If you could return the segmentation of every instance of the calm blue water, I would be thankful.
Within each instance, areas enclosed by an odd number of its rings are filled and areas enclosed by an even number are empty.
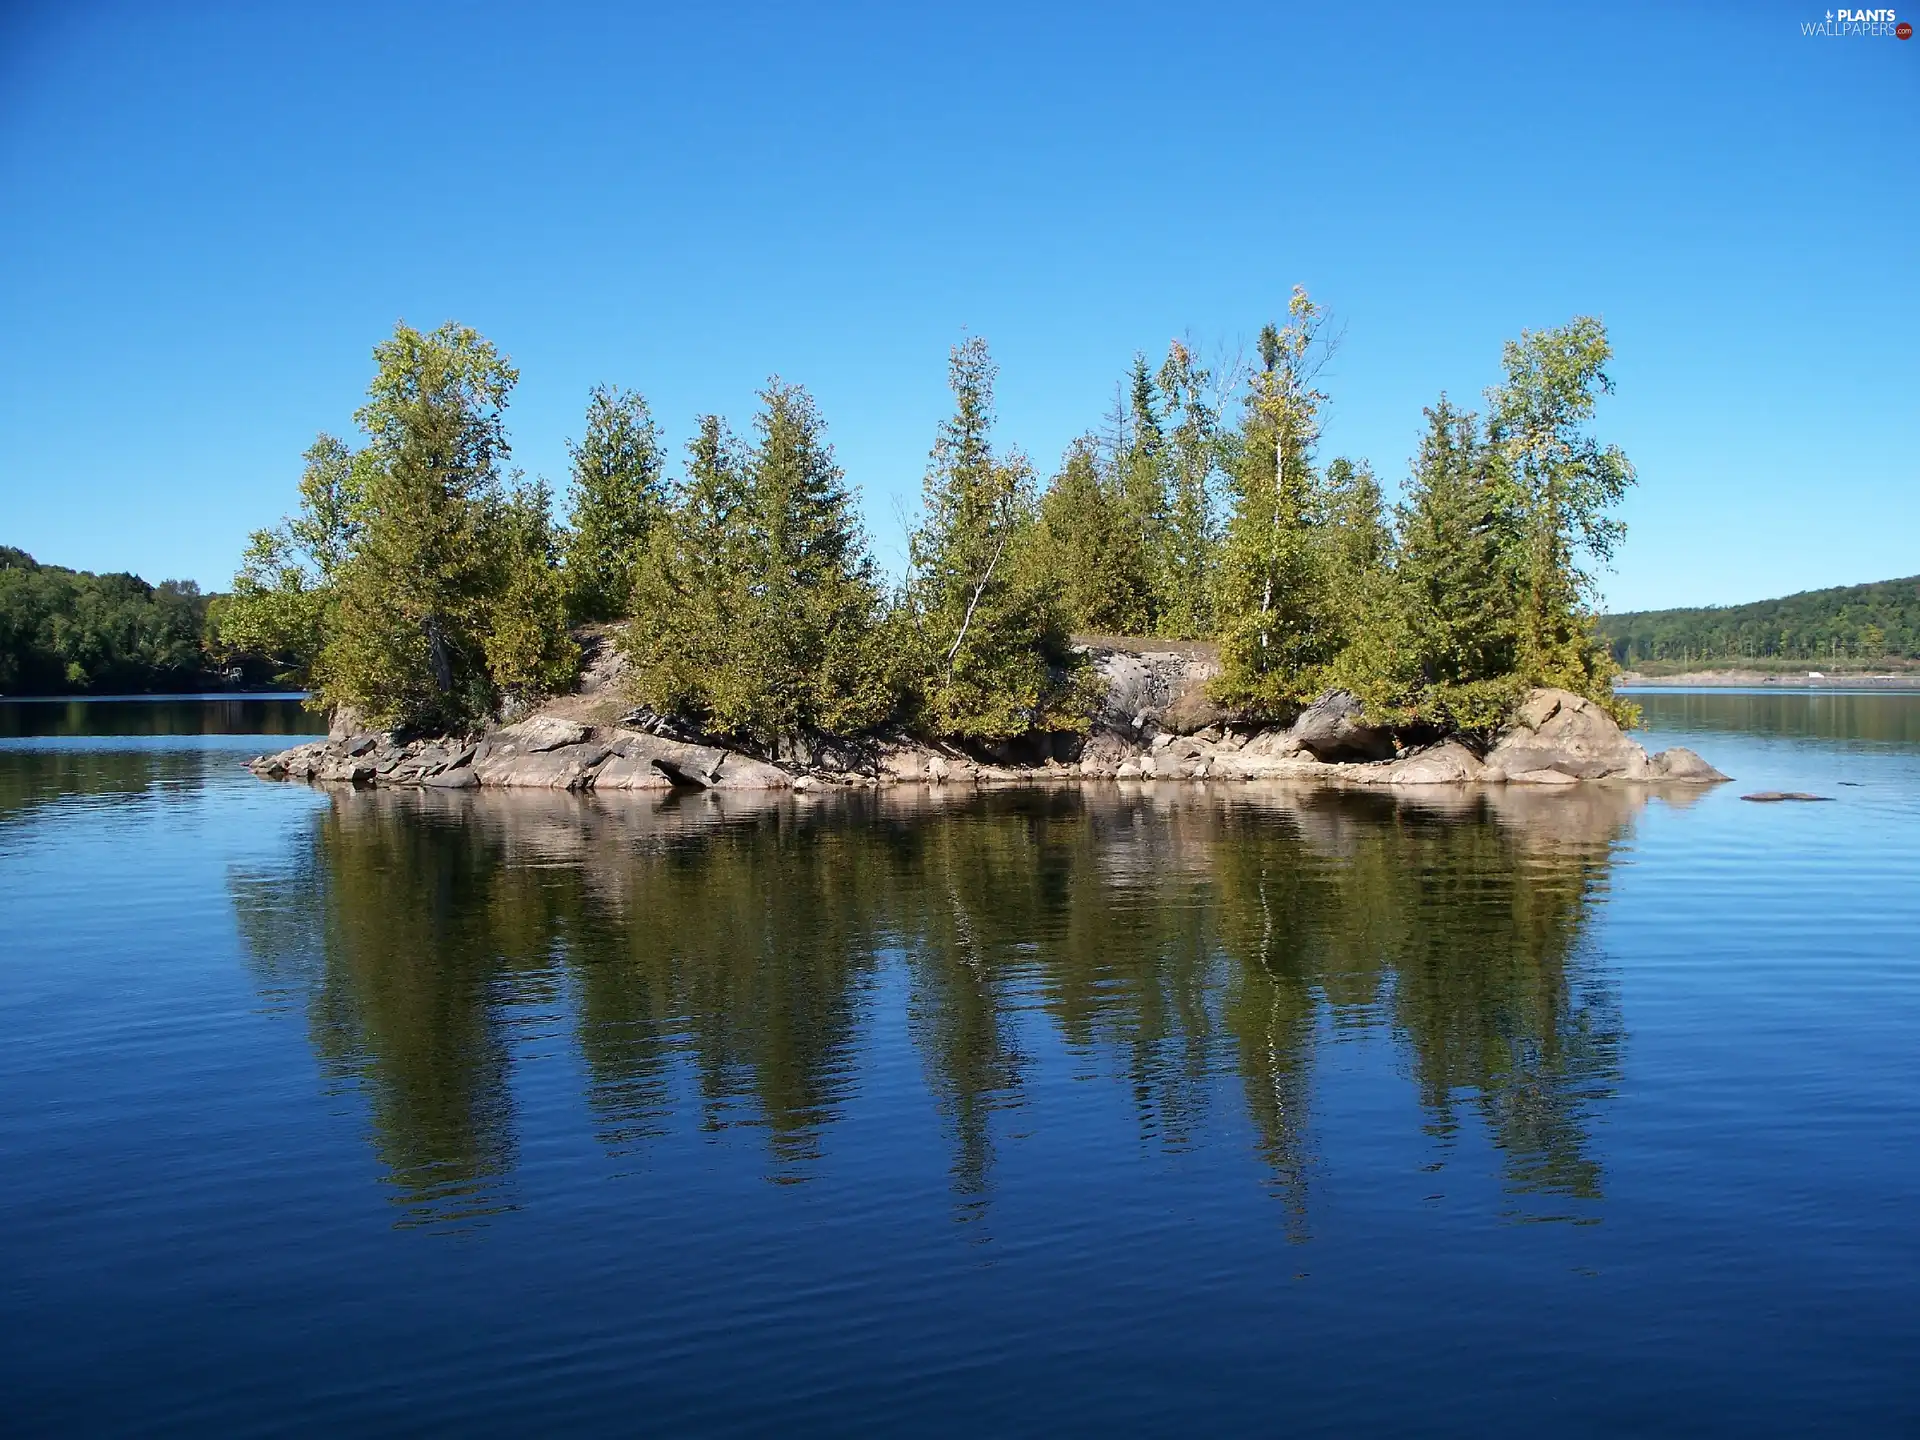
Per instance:
[[[331,793],[254,781],[238,764],[269,741],[124,720],[52,725],[0,709],[0,1054],[0,1385],[9,1433],[481,1432],[916,1433],[1913,1433],[1920,1414],[1920,696],[1643,695],[1655,742],[1694,745],[1737,782],[1675,803],[1608,790],[1415,802],[1251,787],[1009,795],[937,805]],[[236,721],[209,708],[198,723],[281,734],[312,723],[288,705]],[[1742,803],[1761,788],[1834,795],[1822,806]]]

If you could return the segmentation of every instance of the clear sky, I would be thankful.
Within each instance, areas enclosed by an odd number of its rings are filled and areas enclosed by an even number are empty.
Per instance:
[[[1619,352],[1601,426],[1639,465],[1628,540],[1606,591],[1615,608],[1731,601],[1920,570],[1920,39],[1804,37],[1816,3],[1145,5],[269,5],[9,0],[0,18],[0,540],[65,565],[226,584],[246,535],[291,505],[301,451],[318,429],[347,432],[378,341],[396,322],[465,321],[500,343],[524,375],[510,412],[516,464],[560,482],[592,383],[641,388],[678,449],[701,410],[747,422],[756,388],[774,371],[815,391],[885,561],[895,566],[945,394],[944,353],[966,331],[987,336],[1001,365],[1000,435],[1050,470],[1070,436],[1096,423],[1131,355],[1187,332],[1206,349],[1249,339],[1303,282],[1345,327],[1324,454],[1367,456],[1390,482],[1404,475],[1425,406],[1443,390],[1472,401],[1496,378],[1501,339],[1584,312],[1605,318]]]

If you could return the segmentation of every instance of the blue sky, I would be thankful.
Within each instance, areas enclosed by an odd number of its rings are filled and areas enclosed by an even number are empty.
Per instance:
[[[510,413],[516,464],[559,481],[592,383],[641,388],[677,448],[706,409],[745,421],[770,372],[812,388],[890,565],[945,401],[944,352],[966,331],[987,336],[1001,365],[1000,434],[1050,469],[1070,437],[1097,421],[1132,353],[1189,333],[1206,349],[1249,339],[1302,282],[1344,328],[1324,453],[1363,455],[1396,482],[1436,395],[1473,399],[1496,378],[1501,339],[1584,312],[1605,317],[1619,353],[1600,426],[1640,467],[1628,539],[1606,591],[1615,607],[1722,602],[1920,571],[1920,40],[1804,38],[1814,4],[930,6],[14,4],[0,11],[0,535],[53,563],[226,583],[246,535],[290,506],[302,448],[320,428],[344,432],[371,370],[370,349],[400,317],[424,326],[457,317],[498,341],[524,375]]]

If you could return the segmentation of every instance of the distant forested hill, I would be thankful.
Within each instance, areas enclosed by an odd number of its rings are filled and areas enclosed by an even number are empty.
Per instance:
[[[1745,605],[1621,613],[1600,617],[1599,625],[1617,662],[1625,666],[1647,661],[1703,661],[1753,659],[1807,660],[1920,658],[1920,575],[1903,579],[1812,591]]]
[[[193,582],[165,581],[156,586],[130,574],[96,574],[40,564],[18,548],[0,546],[0,694],[46,694],[189,690],[205,684],[208,665],[203,637],[209,600]]]

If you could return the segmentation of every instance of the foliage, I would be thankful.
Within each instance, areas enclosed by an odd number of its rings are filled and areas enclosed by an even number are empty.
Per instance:
[[[1481,435],[1478,416],[1455,409],[1444,395],[1426,413],[1428,423],[1397,518],[1398,534],[1389,613],[1381,618],[1382,645],[1377,639],[1359,667],[1359,691],[1380,710],[1396,710],[1459,730],[1482,732],[1494,729],[1525,689],[1519,662],[1520,514],[1498,455]]]
[[[1868,661],[1920,657],[1920,575],[1903,579],[1811,591],[1744,605],[1620,613],[1600,617],[1597,625],[1616,662],[1623,664],[1676,660],[1686,662],[1769,659],[1833,662],[1842,658]]]
[[[195,689],[207,682],[202,638],[209,602],[194,582],[168,580],[154,586],[132,574],[98,574],[39,564],[22,549],[0,546],[0,693],[55,694],[86,692],[103,693]]]
[[[983,341],[975,337],[954,348],[950,358],[950,383],[957,405],[936,439],[924,485],[924,519],[909,541],[913,570],[907,601],[917,647],[916,720],[932,733],[976,740],[1003,738],[1038,729],[1076,728],[1084,723],[1084,707],[1073,676],[1079,665],[1069,647],[1067,614],[1059,582],[1046,572],[1036,540],[1036,510],[1030,466],[1018,451],[1000,459],[992,446],[994,366]]]
[[[880,722],[894,709],[887,654],[879,636],[880,593],[874,566],[816,406],[803,389],[774,380],[762,393],[754,446],[742,454],[717,417],[707,417],[691,449],[688,482],[640,565],[636,618],[626,634],[639,700],[712,732],[749,738],[775,754],[810,733],[852,734]]]
[[[301,509],[274,528],[256,531],[251,536],[230,596],[218,607],[214,637],[221,655],[236,658],[252,656],[265,660],[283,683],[304,684],[322,645],[334,576],[358,542],[363,524],[368,473],[367,463],[338,438],[322,433],[307,451],[299,490]]]
[[[1490,392],[1490,437],[1516,495],[1522,526],[1524,589],[1521,612],[1519,671],[1523,684],[1560,686],[1615,709],[1612,661],[1592,626],[1589,608],[1596,594],[1594,566],[1609,563],[1625,527],[1608,513],[1635,481],[1634,469],[1618,446],[1603,446],[1586,431],[1599,395],[1613,390],[1605,368],[1613,353],[1603,324],[1593,317],[1576,317],[1568,326],[1526,333],[1503,347],[1504,383]]]
[[[580,652],[569,631],[567,580],[557,566],[557,541],[551,519],[550,492],[543,482],[516,484],[493,521],[495,562],[500,566],[484,649],[492,680],[506,698],[526,705],[564,688],[578,671]]]
[[[1060,579],[1069,620],[1077,630],[1113,634],[1148,634],[1152,623],[1152,557],[1138,526],[1132,523],[1122,499],[1102,472],[1096,440],[1085,435],[1070,445],[1059,471],[1040,501],[1035,555],[1042,569]]]
[[[650,411],[640,394],[598,386],[591,393],[584,439],[570,447],[573,468],[572,503],[565,543],[565,572],[569,614],[576,623],[625,617],[630,607],[634,565],[644,549],[649,530],[668,502],[664,452]]]
[[[367,441],[359,452],[325,434],[307,452],[298,513],[251,540],[230,602],[219,611],[218,633],[223,652],[266,655],[293,674],[307,673],[318,708],[352,707],[373,723],[457,732],[496,714],[503,699],[527,704],[568,683],[579,656],[569,635],[545,485],[506,487],[499,469],[509,453],[503,411],[518,374],[491,342],[453,322],[425,333],[403,323],[374,350],[377,370],[356,420]]]
[[[1295,288],[1285,328],[1267,327],[1261,338],[1262,369],[1254,375],[1246,401],[1232,482],[1234,509],[1224,537],[1219,579],[1222,673],[1215,687],[1218,698],[1258,715],[1279,715],[1319,694],[1330,681],[1345,638],[1335,562],[1327,542],[1326,507],[1312,459],[1326,396],[1313,387],[1325,355],[1319,310],[1303,289]]]
[[[1163,473],[1166,492],[1157,621],[1160,634],[1194,639],[1213,634],[1215,622],[1213,586],[1219,525],[1215,492],[1220,446],[1219,417],[1206,399],[1212,375],[1196,362],[1185,343],[1174,341],[1156,379],[1170,421],[1177,420],[1167,438]]]

